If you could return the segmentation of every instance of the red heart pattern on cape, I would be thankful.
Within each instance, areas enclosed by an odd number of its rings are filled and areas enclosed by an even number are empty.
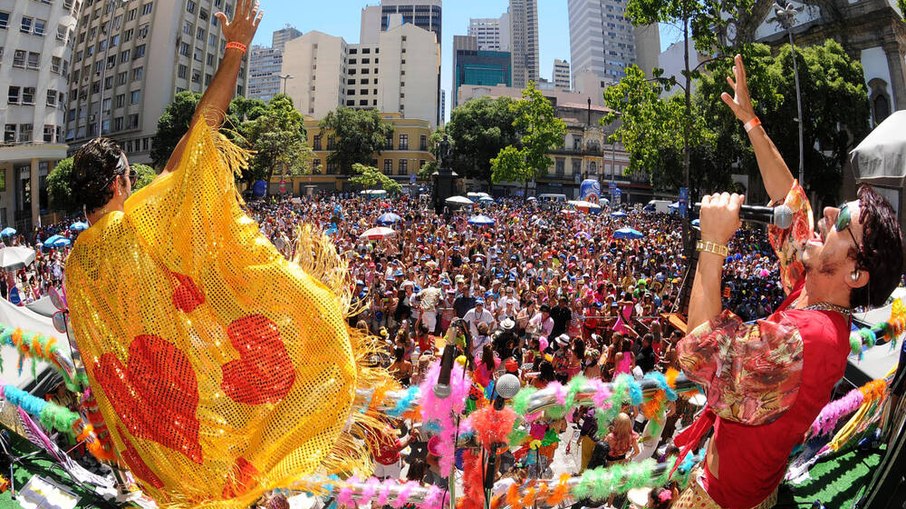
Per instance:
[[[251,315],[234,321],[229,325],[227,333],[232,345],[239,353],[240,359],[229,362],[222,367],[223,373],[222,387],[227,396],[235,401],[251,405],[280,402],[289,392],[295,382],[295,371],[276,324],[262,315]]]

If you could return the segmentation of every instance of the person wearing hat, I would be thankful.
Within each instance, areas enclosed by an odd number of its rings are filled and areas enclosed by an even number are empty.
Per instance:
[[[474,300],[475,306],[471,309],[467,311],[463,317],[464,322],[468,325],[470,334],[472,339],[472,357],[476,357],[481,354],[481,349],[484,345],[479,339],[479,324],[485,324],[488,330],[493,329],[496,325],[493,315],[484,307],[485,303],[484,299],[480,297]],[[487,340],[487,336],[482,336]]]
[[[511,318],[505,318],[500,323],[500,327],[494,335],[492,340],[494,348],[500,358],[505,360],[513,357],[515,349],[518,343],[518,338],[515,330],[516,322]]]
[[[538,336],[551,337],[551,331],[553,330],[554,324],[553,320],[550,315],[550,307],[546,304],[542,304],[539,309],[539,310],[529,321],[527,332],[533,335]]]

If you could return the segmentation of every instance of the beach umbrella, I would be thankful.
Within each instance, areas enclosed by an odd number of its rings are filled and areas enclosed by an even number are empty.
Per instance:
[[[579,210],[586,212],[597,209],[599,210],[602,207],[599,205],[588,201],[580,200],[571,200],[566,202]]]
[[[535,201],[538,199],[535,197],[530,197],[525,201]]]
[[[488,196],[481,196],[478,201],[482,203],[493,203],[494,201],[494,199],[492,197]]]
[[[495,220],[487,216],[483,215],[477,215],[469,218],[468,223],[474,226],[487,226],[495,224]]]
[[[371,240],[378,240],[383,239],[396,233],[393,229],[385,227],[376,227],[365,231],[359,237],[359,238]]]
[[[445,203],[452,205],[472,205],[475,203],[468,198],[463,196],[453,196],[446,199]]]
[[[620,239],[639,239],[644,237],[644,234],[632,228],[627,227],[616,230],[613,234],[613,238]]]
[[[398,215],[391,212],[387,212],[378,217],[376,221],[378,224],[385,225],[393,224],[399,222],[402,218]]]
[[[0,236],[6,237],[14,235],[15,235],[18,231],[11,227],[7,227],[2,230],[0,230]]]
[[[83,231],[89,228],[89,225],[85,222],[84,222],[79,221],[74,223],[70,226],[70,230],[75,231]]]
[[[906,111],[897,111],[889,116],[872,131],[862,141],[851,153],[851,160],[857,183],[865,182],[869,184],[897,188],[903,188],[906,183],[906,140],[903,135],[906,130]]]
[[[25,267],[34,261],[36,255],[35,250],[27,247],[19,246],[13,246],[0,249],[0,267],[7,270],[17,270]]]
[[[613,217],[619,218],[623,217],[627,217],[627,215],[625,212],[621,211],[615,211],[610,214],[612,218]]]
[[[69,238],[61,237],[52,243],[52,246],[57,248],[61,248],[70,246],[72,242]],[[45,242],[45,246],[47,245]]]
[[[55,242],[56,242],[61,239],[62,239],[66,238],[60,235],[51,235],[53,236],[49,237],[43,241],[42,245],[46,248],[53,247]]]

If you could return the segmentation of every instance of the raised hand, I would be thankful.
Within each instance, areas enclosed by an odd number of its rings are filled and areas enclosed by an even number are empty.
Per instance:
[[[258,27],[263,16],[263,11],[259,9],[259,2],[256,0],[238,0],[234,18],[230,21],[223,12],[218,12],[214,15],[220,22],[222,26],[222,31],[224,36],[228,42],[237,42],[247,46],[251,44]]]
[[[748,88],[745,67],[741,56],[737,54],[734,60],[735,64],[733,68],[734,78],[726,77],[727,81],[734,92],[733,98],[727,92],[721,93],[721,98],[730,108],[738,119],[745,123],[756,117],[754,110]]]
[[[740,206],[745,202],[745,196],[725,192],[702,196],[700,213],[701,237],[702,241],[709,241],[719,244],[726,245],[740,226]]]

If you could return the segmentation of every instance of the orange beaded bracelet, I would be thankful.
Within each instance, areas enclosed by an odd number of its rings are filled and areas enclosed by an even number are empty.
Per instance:
[[[237,42],[230,42],[226,44],[225,49],[237,49],[241,51],[242,53],[246,53],[247,49],[247,45]]]

